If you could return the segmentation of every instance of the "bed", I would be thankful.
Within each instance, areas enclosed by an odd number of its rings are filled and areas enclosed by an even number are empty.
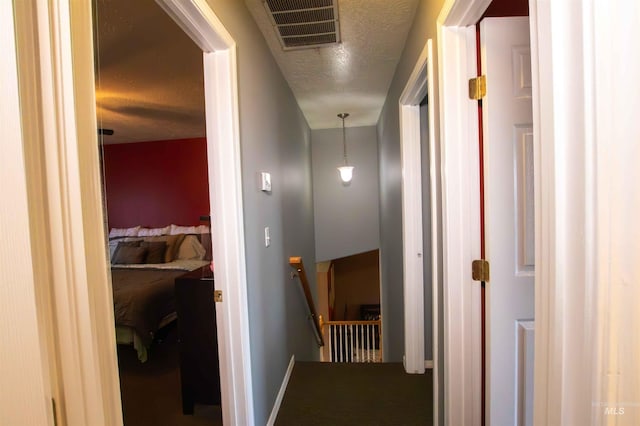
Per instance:
[[[161,235],[151,235],[129,232],[126,236],[118,235],[112,230],[110,237],[111,270],[116,334],[116,343],[133,345],[141,362],[147,361],[151,344],[159,329],[176,320],[174,288],[175,279],[189,272],[210,264],[210,234],[204,233]],[[187,231],[195,231],[189,227]]]

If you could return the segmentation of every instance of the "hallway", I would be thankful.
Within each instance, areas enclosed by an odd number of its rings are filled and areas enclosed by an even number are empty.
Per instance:
[[[432,375],[430,369],[423,375],[407,375],[400,363],[371,364],[296,362],[281,406],[275,423],[277,426],[300,425],[310,426],[330,425],[334,426],[347,425],[389,426],[432,425]]]

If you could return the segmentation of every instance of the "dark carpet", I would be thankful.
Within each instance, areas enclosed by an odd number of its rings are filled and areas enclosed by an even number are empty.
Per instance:
[[[163,329],[164,335],[161,340],[156,340],[152,345],[148,361],[144,364],[139,362],[133,347],[118,345],[118,355],[124,422],[124,426],[215,426],[222,425],[221,410],[219,406],[212,406],[196,405],[194,415],[182,415],[182,408],[180,383],[179,352],[176,322]]]
[[[276,421],[276,426],[340,426],[344,425],[389,426],[432,425],[432,371],[428,370],[424,375],[410,375],[405,373],[402,364],[389,363],[381,364],[356,364],[296,362],[281,406]]]

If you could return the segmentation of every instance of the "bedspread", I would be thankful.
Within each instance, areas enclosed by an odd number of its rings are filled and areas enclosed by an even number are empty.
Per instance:
[[[160,322],[165,316],[175,311],[174,300],[174,282],[175,278],[187,272],[183,270],[132,269],[122,269],[113,267],[112,272],[112,278],[115,320],[116,324],[132,327],[140,337],[145,345],[149,346]]]

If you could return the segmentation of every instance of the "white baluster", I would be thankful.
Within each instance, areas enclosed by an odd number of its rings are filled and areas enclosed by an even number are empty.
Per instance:
[[[362,334],[362,324],[361,324],[357,327],[358,329],[358,334],[356,337],[356,349],[358,352],[358,362],[362,362],[362,352],[361,354],[362,348],[362,338],[361,340]]]
[[[369,360],[369,340],[368,325],[365,325],[365,337],[366,341],[365,345],[366,349],[366,362],[370,361]]]
[[[343,348],[342,350],[343,344],[343,328],[340,324],[338,327],[339,333],[338,345],[339,347],[338,358],[338,362],[343,362]]]
[[[374,326],[374,337],[377,339],[378,343],[378,349],[377,353],[376,362],[381,362],[381,357],[380,359],[381,351],[381,343],[382,343],[380,339],[380,329],[378,324],[377,324],[375,325]]]

